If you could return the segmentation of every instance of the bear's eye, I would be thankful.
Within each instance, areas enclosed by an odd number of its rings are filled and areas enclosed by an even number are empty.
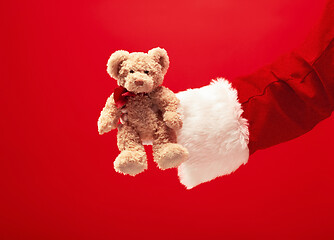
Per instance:
[[[130,70],[130,73],[134,73],[134,70]]]
[[[149,74],[149,71],[145,70],[147,71],[144,71],[145,74]]]

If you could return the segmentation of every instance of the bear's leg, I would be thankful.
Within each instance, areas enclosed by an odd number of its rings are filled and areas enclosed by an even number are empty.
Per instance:
[[[121,152],[118,156],[114,162],[114,167],[117,172],[134,176],[139,173],[147,169],[147,157],[144,148],[142,144],[138,133],[133,127],[129,126],[125,123],[119,127],[117,137],[117,143],[118,147]]]
[[[188,158],[188,151],[182,146],[176,143],[177,141],[176,134],[174,130],[166,126],[166,125],[163,121],[159,120],[158,125],[157,131],[153,134],[154,139],[153,140],[153,149],[154,161],[157,162],[159,168],[163,170],[169,168],[178,167],[182,163]]]

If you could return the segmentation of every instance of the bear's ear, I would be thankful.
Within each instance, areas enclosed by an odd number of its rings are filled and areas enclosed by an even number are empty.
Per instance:
[[[107,64],[107,71],[111,77],[117,79],[118,75],[119,77],[119,72],[122,62],[123,62],[129,58],[129,52],[123,50],[119,50],[115,52],[110,56],[110,57]]]
[[[162,70],[163,74],[166,74],[167,71],[169,66],[169,58],[165,49],[164,49],[157,47],[158,48],[154,48],[149,51],[148,50],[148,55],[149,55],[157,62],[162,66]]]

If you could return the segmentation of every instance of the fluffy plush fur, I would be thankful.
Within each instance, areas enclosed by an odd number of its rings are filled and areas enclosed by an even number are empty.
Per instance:
[[[186,91],[178,93],[177,96],[180,100],[180,110],[183,115],[183,128],[178,131],[178,142],[187,148],[189,152],[189,159],[178,168],[178,172],[181,182],[189,189],[201,183],[209,181],[217,177],[228,174],[234,171],[241,165],[246,163],[249,156],[248,145],[248,129],[247,120],[241,117],[243,111],[237,97],[237,91],[232,88],[229,82],[224,79],[218,79],[207,86],[197,89],[190,89]]]
[[[109,97],[98,121],[98,128],[100,135],[118,127],[117,142],[118,147],[121,152],[114,162],[115,171],[133,176],[147,169],[147,158],[143,145],[143,141],[153,141],[153,151],[154,159],[157,163],[160,169],[166,169],[178,166],[187,159],[188,151],[182,146],[176,143],[177,142],[175,130],[182,128],[182,120],[178,111],[179,101],[173,92],[162,86],[164,76],[169,66],[169,60],[166,50],[159,48],[155,48],[146,53],[137,52],[131,53],[122,50],[118,51],[111,55],[107,65],[107,71],[111,76],[117,80],[119,86],[126,88],[130,92],[135,93],[135,96],[129,97],[126,105],[121,108],[117,108],[113,95]],[[117,125],[120,117],[124,120],[122,124]]]

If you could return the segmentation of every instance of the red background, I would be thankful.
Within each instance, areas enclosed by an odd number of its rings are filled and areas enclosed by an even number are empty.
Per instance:
[[[233,78],[253,71],[299,45],[319,18],[325,5],[325,0],[249,0],[129,1],[83,1],[1,1],[1,76],[0,99],[1,108],[0,183],[1,188],[0,221],[0,239],[153,239],[284,239],[334,239],[334,164],[332,152],[334,130],[333,117],[324,121],[307,134],[299,138],[252,155],[248,163],[233,174],[187,190],[178,182],[176,169],[160,172],[150,158],[148,171],[133,178],[114,173],[113,162],[118,153],[116,145],[116,131],[102,136],[98,135],[96,123],[104,103],[116,85],[106,73],[106,61],[114,50],[145,51],[157,46],[164,47],[170,56],[171,65],[164,84],[176,92],[208,84],[212,78],[221,77]]]

